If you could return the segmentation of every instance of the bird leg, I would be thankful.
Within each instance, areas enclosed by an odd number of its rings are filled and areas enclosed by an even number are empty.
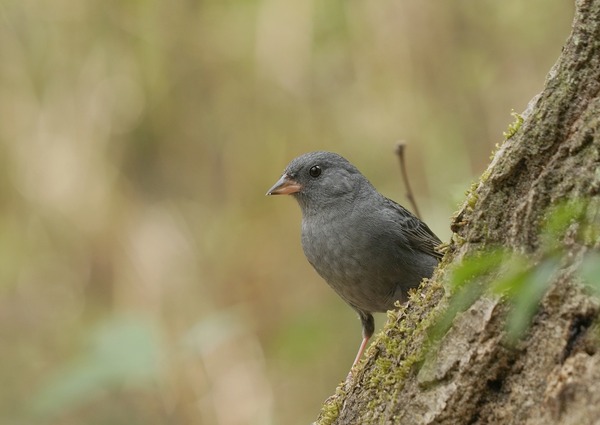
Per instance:
[[[352,365],[352,369],[358,363],[362,356],[367,346],[367,344],[370,338],[369,336],[364,336],[360,345],[358,352],[354,361]]]
[[[357,354],[352,366],[353,367],[359,362],[371,336],[373,335],[374,331],[374,319],[372,314],[360,311],[359,312],[359,317],[361,321],[362,327],[362,334],[363,338],[361,343]]]

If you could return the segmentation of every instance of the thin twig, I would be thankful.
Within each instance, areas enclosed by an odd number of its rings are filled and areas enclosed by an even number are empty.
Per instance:
[[[421,217],[410,185],[407,171],[405,163],[405,152],[406,144],[403,142],[399,142],[396,146],[395,152],[399,159],[400,167],[402,176],[406,190],[407,191],[406,196],[410,203],[416,216],[420,219]]]

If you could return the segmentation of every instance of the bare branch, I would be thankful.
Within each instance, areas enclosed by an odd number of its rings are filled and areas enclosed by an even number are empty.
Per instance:
[[[395,152],[398,157],[402,176],[406,190],[406,196],[410,203],[412,207],[414,213],[420,220],[421,216],[415,200],[410,184],[406,167],[405,160],[405,153],[406,145],[403,141],[399,141],[396,146]]]

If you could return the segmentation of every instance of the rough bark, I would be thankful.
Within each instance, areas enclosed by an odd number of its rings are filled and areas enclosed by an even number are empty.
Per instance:
[[[600,424],[600,352],[597,348],[599,308],[598,302],[581,283],[577,273],[585,254],[600,247],[596,233],[586,239],[579,237],[583,223],[573,220],[557,242],[561,257],[559,270],[553,274],[525,335],[515,344],[507,343],[505,323],[510,312],[504,298],[483,294],[455,317],[450,328],[436,344],[432,343],[428,331],[451,302],[448,286],[450,270],[471,254],[499,245],[527,256],[534,265],[548,254],[540,230],[552,206],[569,199],[585,199],[587,208],[597,213],[600,182],[600,0],[578,0],[571,33],[557,62],[550,72],[543,91],[531,101],[520,126],[498,149],[490,165],[457,214],[452,227],[455,233],[445,258],[433,277],[396,314],[390,314],[390,322],[372,348],[362,368],[326,401],[317,424]]]

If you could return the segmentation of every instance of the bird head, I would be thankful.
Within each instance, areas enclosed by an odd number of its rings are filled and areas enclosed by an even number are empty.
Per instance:
[[[345,202],[350,198],[354,198],[364,184],[370,185],[364,176],[348,161],[336,153],[318,151],[308,153],[297,157],[289,163],[280,179],[268,190],[267,195],[275,195],[286,194],[293,195],[298,201],[304,212],[310,208],[318,208],[323,205]]]

